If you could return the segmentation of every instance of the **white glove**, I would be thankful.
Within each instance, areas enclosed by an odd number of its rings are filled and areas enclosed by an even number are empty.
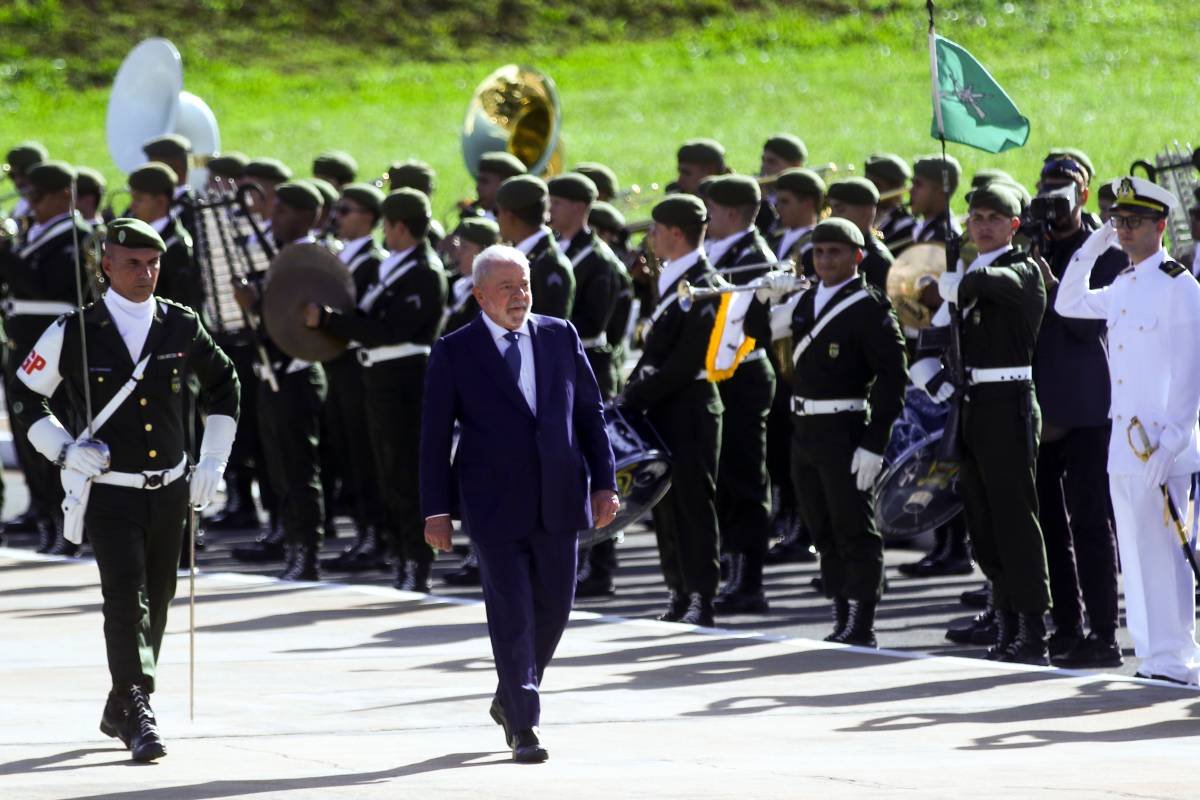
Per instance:
[[[953,385],[949,382],[945,382],[933,393],[926,393],[934,400],[939,403],[943,403],[949,400],[953,395],[955,390]]]
[[[190,504],[197,509],[202,509],[211,503],[225,470],[236,433],[236,420],[226,415],[210,415],[207,419],[200,449],[200,456],[189,483]]]
[[[1176,454],[1164,448],[1160,447],[1153,452],[1145,465],[1143,474],[1147,487],[1156,488],[1166,483],[1170,471],[1176,459]]]
[[[951,303],[958,304],[958,290],[964,274],[960,271],[951,272],[946,270],[939,278],[938,283],[939,293],[944,300]]]
[[[936,402],[944,402],[954,395],[954,386],[949,382],[942,383],[936,390],[931,392],[928,386],[929,382],[941,371],[942,367],[938,359],[931,357],[927,357],[914,362],[909,368],[909,376],[914,385],[922,389]]]
[[[852,457],[850,472],[856,476],[856,485],[858,490],[865,492],[871,490],[882,469],[883,463],[883,456],[861,448],[856,449]]]
[[[792,273],[781,271],[772,271],[758,279],[762,286],[755,291],[755,297],[759,302],[764,304],[781,302],[785,297],[795,289],[796,284],[795,277]]]
[[[1076,252],[1075,259],[1093,261],[1110,248],[1120,246],[1117,232],[1110,220],[1101,227],[1092,233],[1084,243]]]
[[[109,468],[111,459],[106,445],[96,440],[83,440],[73,442],[66,446],[62,465],[67,469],[78,473],[88,478],[93,478],[99,475]]]

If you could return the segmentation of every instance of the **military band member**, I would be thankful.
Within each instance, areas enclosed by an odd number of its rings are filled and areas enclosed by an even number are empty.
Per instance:
[[[611,356],[619,392],[623,386],[625,357],[634,326],[640,314],[640,306],[634,295],[633,281],[628,271],[628,262],[634,258],[628,247],[628,233],[624,216],[609,203],[598,201],[592,205],[588,218],[588,224],[613,252],[621,267],[618,277],[618,288],[617,301],[606,332],[612,352]]]
[[[790,332],[794,346],[794,370],[789,403],[793,412],[792,476],[801,514],[821,556],[822,589],[833,602],[835,627],[825,641],[875,647],[874,619],[883,584],[883,543],[874,521],[874,491],[893,423],[902,409],[906,379],[905,343],[887,296],[864,280],[858,269],[864,257],[865,241],[860,227],[848,220],[833,217],[818,224],[813,233],[813,264],[819,283],[773,313],[766,303],[780,303],[791,289],[791,277],[773,272],[768,287],[757,291],[746,320],[746,332],[767,342],[773,338],[773,317],[779,335]]]
[[[818,221],[825,204],[826,185],[817,173],[804,168],[793,168],[780,173],[774,185],[775,197],[775,209],[778,216],[778,222],[767,238],[767,244],[780,260],[792,260],[799,264],[810,248],[811,231]]]
[[[781,133],[771,137],[764,143],[761,155],[759,175],[762,179],[773,177],[786,170],[804,166],[808,155],[807,148],[801,139],[791,134]],[[763,235],[767,236],[778,220],[774,205],[774,187],[770,187],[763,197],[760,206],[760,210],[755,222],[756,226]]]
[[[1127,623],[1139,661],[1139,676],[1195,685],[1200,673],[1200,656],[1195,639],[1195,582],[1164,509],[1163,487],[1179,509],[1186,509],[1190,479],[1200,468],[1197,422],[1200,406],[1200,286],[1162,246],[1168,212],[1179,202],[1173,194],[1150,182],[1130,177],[1111,182],[1115,199],[1110,220],[1076,252],[1057,291],[1056,310],[1065,316],[1108,321],[1107,349],[1112,396],[1108,470],[1124,584]],[[1090,289],[1089,278],[1097,259],[1115,245],[1124,250],[1131,264],[1107,287]],[[1144,463],[1132,450],[1138,439],[1131,427],[1135,418],[1142,424],[1153,451]]]
[[[597,191],[597,202],[611,203],[618,193],[620,186],[615,172],[604,164],[593,162],[581,162],[575,166],[573,171],[586,176],[595,184]]]
[[[8,288],[4,305],[5,327],[10,352],[5,368],[7,386],[11,384],[25,357],[52,319],[77,307],[77,280],[88,286],[81,248],[86,247],[91,228],[77,213],[71,214],[72,183],[76,177],[74,169],[60,161],[44,161],[31,168],[26,177],[28,182],[27,198],[33,222],[18,248],[0,248],[0,279]],[[16,436],[14,445],[29,488],[31,509],[34,514],[39,535],[38,551],[61,555],[75,554],[77,547],[63,538],[61,504],[63,493],[57,470],[34,451],[25,437]],[[15,418],[17,413],[11,395],[8,399],[10,418]],[[65,413],[56,404],[55,411]]]
[[[263,233],[269,233],[275,204],[275,195],[276,187],[291,180],[293,174],[291,169],[277,159],[268,157],[259,157],[251,160],[247,163],[239,180],[239,185],[250,184],[256,185],[261,191],[261,196],[258,192],[251,193],[251,208],[263,221]]]
[[[339,253],[342,247],[342,243],[336,235],[333,224],[334,209],[340,197],[340,190],[329,182],[321,178],[303,179],[318,190],[322,198],[322,207],[321,212],[312,231],[313,237],[321,244],[335,254]]]
[[[195,213],[190,205],[195,197],[188,183],[189,165],[192,148],[190,140],[179,134],[167,134],[144,142],[142,148],[147,160],[160,162],[169,166],[176,176],[176,185],[172,199],[171,215],[180,219],[186,229],[194,239],[196,232]]]
[[[530,175],[518,175],[506,180],[496,193],[496,217],[502,240],[511,243],[525,255],[529,262],[533,294],[533,313],[569,319],[573,311],[576,291],[576,280],[571,263],[558,249],[553,232],[545,224],[548,214],[548,188],[542,180]]]
[[[939,281],[939,292],[945,302],[959,305],[963,314],[961,349],[968,385],[956,388],[936,357],[923,356],[912,366],[911,379],[939,401],[946,401],[956,390],[964,392],[961,427],[962,454],[959,485],[975,558],[992,584],[992,597],[997,616],[997,640],[987,653],[991,660],[1048,665],[1044,616],[1051,604],[1044,544],[1038,517],[1035,469],[1042,420],[1032,385],[1032,359],[1047,296],[1040,269],[1025,253],[1012,249],[1011,241],[1020,224],[1020,201],[1014,191],[994,182],[972,192],[968,220],[968,233],[979,254],[966,271],[947,271]],[[949,306],[943,305],[934,317],[935,327],[949,323]]]
[[[718,613],[765,613],[769,607],[762,588],[762,571],[770,533],[771,496],[767,465],[767,418],[776,389],[775,372],[763,342],[757,342],[730,377],[717,383],[724,411],[716,501],[722,546],[732,557],[729,580],[714,602]],[[742,285],[768,272],[775,257],[754,225],[762,202],[758,181],[748,176],[732,175],[719,178],[709,185],[706,201],[709,219],[706,240],[706,253],[715,270],[742,269],[727,276],[730,282]]]
[[[480,158],[476,178],[476,200],[468,205],[459,208],[463,217],[478,216],[496,220],[496,202],[497,194],[502,183],[512,177],[527,174],[527,168],[522,162],[510,153],[501,151],[484,153]]]
[[[704,362],[715,317],[715,300],[696,301],[688,311],[680,307],[676,290],[683,279],[695,286],[715,286],[716,275],[705,258],[701,245],[708,215],[702,202],[694,196],[674,195],[659,202],[653,210],[654,227],[650,228],[654,252],[664,261],[657,292],[662,299],[654,311],[641,358],[624,392],[624,405],[645,412],[673,455],[672,484],[666,496],[652,509],[661,564],[670,595],[668,607],[659,620],[711,626],[713,619],[713,601],[719,582],[719,552],[716,510],[716,477],[721,437],[722,403],[715,385],[707,380]]]
[[[867,283],[886,295],[887,274],[895,259],[882,242],[880,233],[873,228],[878,200],[878,190],[872,182],[863,178],[848,178],[831,184],[828,189],[828,200],[832,217],[847,219],[854,223],[863,234],[865,244],[863,261],[858,265],[858,271]]]
[[[472,274],[474,259],[486,248],[500,241],[499,229],[495,222],[481,218],[466,218],[460,223],[453,235],[458,241],[455,251],[457,259],[457,276],[450,285],[444,332],[449,333],[466,325],[478,315],[480,308],[473,295],[474,281]]]
[[[864,174],[877,188],[881,196],[877,206],[876,217],[873,226],[883,234],[883,242],[893,255],[897,256],[912,243],[912,229],[916,221],[903,203],[903,191],[913,176],[912,169],[905,160],[896,155],[888,153],[874,153],[867,158],[864,167]]]
[[[30,141],[16,145],[7,152],[5,162],[9,168],[9,178],[20,195],[14,207],[5,215],[16,220],[23,234],[33,223],[33,215],[27,196],[31,188],[28,176],[33,167],[49,158],[45,147],[38,142]]]
[[[246,155],[237,151],[227,151],[210,159],[207,165],[208,175],[208,182],[207,189],[212,190],[226,190],[236,185],[244,175],[249,159]]]
[[[232,445],[238,412],[238,382],[231,362],[214,343],[191,309],[153,296],[159,259],[166,246],[154,230],[140,221],[120,218],[109,225],[102,266],[111,287],[100,300],[83,310],[87,348],[85,362],[77,314],[66,314],[44,331],[11,384],[18,423],[41,458],[75,487],[92,481],[83,494],[83,518],[100,574],[103,598],[104,635],[112,687],[103,711],[100,730],[123,741],[135,761],[152,761],[167,754],[148,698],[156,688],[156,674],[170,602],[174,598],[182,535],[190,504],[201,507],[212,501]],[[208,416],[198,462],[189,482],[182,380],[189,373],[197,377]],[[89,382],[96,434],[76,439],[63,425],[79,430],[86,424],[85,381]],[[68,402],[69,417],[59,422],[47,401],[56,392]],[[134,390],[117,400],[124,386]]]
[[[949,210],[950,199],[956,191],[961,177],[961,168],[956,159],[951,156],[934,155],[918,159],[914,162],[910,202],[913,214],[920,218],[913,226],[912,243],[944,243],[947,239],[947,227],[956,239],[963,232]]]
[[[432,204],[437,185],[435,171],[425,161],[413,159],[402,162],[393,162],[387,172],[389,188],[392,192],[401,188],[413,188],[425,194]],[[438,219],[434,218],[430,220],[428,237],[432,246],[437,250],[447,235]]]
[[[617,258],[608,247],[587,225],[591,204],[596,201],[598,191],[590,179],[579,173],[567,173],[551,179],[548,184],[551,228],[555,233],[559,250],[570,262],[577,283],[571,320],[580,337],[604,399],[610,400],[617,392],[617,376],[607,335],[607,329],[617,302],[623,268]]]
[[[330,450],[339,456],[343,479],[349,485],[357,538],[335,557],[322,562],[322,567],[354,572],[381,567],[386,547],[386,521],[372,449],[365,395],[363,368],[359,361],[357,348],[351,348],[336,358],[323,364],[330,383],[324,412]],[[345,186],[335,208],[334,225],[343,246],[337,255],[353,277],[357,298],[363,297],[378,277],[378,266],[388,255],[373,238],[382,216],[383,193],[372,184],[353,183]]]
[[[193,240],[182,223],[170,213],[177,179],[170,167],[160,162],[152,162],[137,169],[129,175],[128,182],[130,190],[130,216],[149,224],[164,241],[166,248],[160,259],[156,296],[170,300],[193,309],[202,309],[204,293],[203,280],[193,259]]]
[[[104,222],[101,212],[104,195],[106,190],[106,182],[102,174],[93,168],[80,166],[76,168],[77,177],[76,184],[76,206],[81,216],[94,230]]]
[[[278,393],[260,376],[257,401],[258,425],[268,478],[273,488],[280,527],[253,543],[233,550],[236,559],[250,561],[269,561],[287,557],[281,580],[310,581],[320,579],[319,551],[324,535],[324,505],[320,472],[319,445],[323,404],[327,395],[327,380],[322,366],[286,356],[268,336],[265,345],[278,386]],[[277,253],[290,244],[317,244],[310,232],[321,210],[321,194],[310,184],[301,181],[283,183],[274,188],[275,199],[270,237]],[[248,310],[258,310],[262,294],[257,285],[250,283],[237,289],[237,301]]]
[[[328,150],[315,157],[312,163],[312,173],[314,178],[322,179],[330,184],[339,192],[347,185],[354,182],[358,171],[358,165],[354,158],[347,153],[337,150]]]
[[[723,175],[729,172],[725,162],[725,149],[720,143],[712,139],[701,138],[687,141],[677,150],[677,174],[676,187],[677,191],[690,194],[698,194],[700,182],[706,177]]]
[[[434,552],[424,538],[424,518],[420,511],[418,471],[421,411],[425,372],[432,345],[440,334],[447,291],[444,269],[426,238],[431,212],[427,196],[413,189],[403,189],[391,193],[382,203],[385,242],[392,252],[379,266],[377,280],[358,301],[357,311],[348,313],[310,303],[305,313],[305,324],[360,343],[359,361],[363,364],[367,419],[381,493],[388,515],[389,528],[395,535],[396,589],[428,593]]]

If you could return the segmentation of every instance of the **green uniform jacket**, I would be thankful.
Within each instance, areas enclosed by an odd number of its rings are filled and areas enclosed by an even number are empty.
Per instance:
[[[859,265],[859,272],[864,278],[867,283],[875,288],[882,294],[886,294],[886,287],[887,275],[895,260],[892,254],[874,231],[869,231],[865,238],[864,258]]]
[[[571,321],[584,341],[594,339],[607,331],[607,327],[614,310],[620,288],[620,277],[623,267],[611,249],[590,230],[583,229],[572,238],[564,254],[573,267],[576,285],[574,306],[571,315]]]
[[[86,293],[88,284],[83,256],[91,233],[91,227],[79,216],[72,225],[71,217],[65,217],[54,224],[35,242],[20,249],[0,250],[0,282],[4,283],[5,295],[8,299],[64,302],[73,305],[77,303],[76,265],[76,237],[79,245],[79,275]],[[18,358],[23,359],[52,318],[44,315],[21,315],[7,318],[5,322],[6,331]]]
[[[963,318],[961,347],[965,366],[969,368],[987,368],[1031,365],[1046,304],[1046,290],[1040,270],[1026,253],[1011,249],[988,266],[966,272],[959,287],[958,296]]]
[[[533,247],[527,255],[530,267],[533,296],[532,312],[569,320],[573,311],[576,289],[576,279],[569,260],[559,252],[553,234],[547,233]]]
[[[154,319],[140,355],[152,355],[142,378],[129,396],[95,436],[110,446],[113,471],[128,472],[174,468],[184,457],[190,419],[184,415],[185,379],[189,373],[197,377],[200,388],[200,403],[209,413],[237,417],[239,412],[239,382],[232,362],[213,341],[193,310],[159,297]],[[73,419],[61,421],[68,430],[78,433],[86,423],[80,331],[75,313],[60,317],[45,331],[8,388],[13,394],[13,409],[24,431],[51,412],[47,400],[55,390],[65,391]],[[84,310],[88,348],[89,381],[93,413],[98,413],[131,377],[135,364],[104,302],[96,302]]]
[[[172,218],[160,233],[167,247],[160,260],[160,272],[155,294],[162,299],[166,299],[200,312],[203,307],[204,292],[203,279],[194,259],[193,239],[180,220]],[[210,321],[202,318],[208,328]]]

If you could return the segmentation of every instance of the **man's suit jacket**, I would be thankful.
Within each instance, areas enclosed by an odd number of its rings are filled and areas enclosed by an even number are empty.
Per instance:
[[[537,414],[532,413],[480,314],[472,323],[436,341],[427,367],[421,435],[421,498],[424,517],[450,513],[455,492],[471,536],[480,541],[512,541],[540,530],[558,534],[573,533],[591,526],[590,491],[615,488],[614,459],[605,428],[601,396],[576,330],[564,320],[531,313],[529,327],[535,365]],[[460,437],[452,466],[451,449],[455,421],[460,425]]]

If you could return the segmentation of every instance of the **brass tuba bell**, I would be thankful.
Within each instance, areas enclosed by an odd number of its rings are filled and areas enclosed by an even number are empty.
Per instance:
[[[482,81],[475,90],[469,104],[460,137],[464,160],[470,174],[476,178],[480,157],[487,152],[506,151],[517,157],[533,175],[553,175],[561,170],[561,107],[554,82],[547,75],[532,67],[510,64],[499,68]]]

